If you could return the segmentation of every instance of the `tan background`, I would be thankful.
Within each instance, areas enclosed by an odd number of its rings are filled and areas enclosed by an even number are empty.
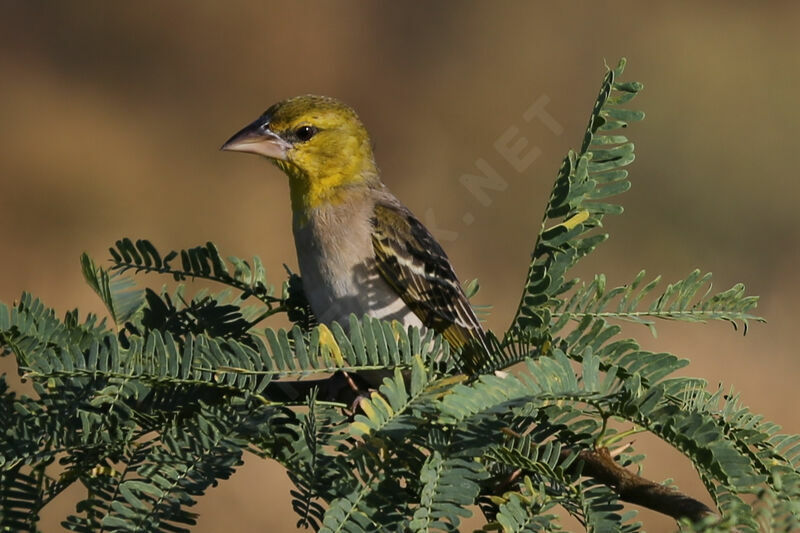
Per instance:
[[[81,280],[77,259],[83,250],[105,260],[107,246],[119,237],[149,238],[164,250],[214,241],[229,255],[261,255],[275,282],[283,280],[282,262],[295,267],[286,179],[256,157],[218,152],[220,144],[274,101],[307,91],[340,97],[357,108],[374,137],[385,182],[423,219],[430,208],[438,227],[457,232],[456,239],[442,241],[462,278],[481,277],[483,289],[477,300],[494,305],[489,327],[503,329],[516,306],[533,239],[553,176],[566,149],[578,145],[607,60],[629,57],[626,78],[643,81],[647,89],[635,102],[649,117],[630,131],[639,158],[631,168],[634,187],[624,198],[626,216],[606,220],[612,239],[580,267],[583,277],[605,271],[611,284],[625,283],[642,267],[675,280],[697,267],[714,272],[720,289],[740,280],[762,298],[759,311],[770,320],[743,338],[725,325],[662,325],[657,342],[642,328],[629,329],[652,349],[669,350],[693,359],[687,372],[741,391],[745,403],[793,432],[800,431],[796,384],[800,371],[796,343],[797,266],[800,261],[797,162],[800,5],[790,2],[659,6],[654,3],[580,3],[562,9],[531,3],[447,3],[169,2],[128,3],[3,2],[0,15],[0,300],[9,303],[27,289],[61,312],[74,307],[101,312],[99,302]],[[198,531],[293,531],[286,476],[279,468],[251,457],[234,478],[200,499]],[[648,447],[647,477],[675,477],[692,495],[703,491],[686,460],[663,444]],[[512,125],[542,152],[524,175],[516,172],[495,151],[492,143]],[[474,169],[477,158],[487,159],[509,183],[506,192],[490,192],[491,206],[482,206],[457,180]],[[542,95],[565,133],[556,136],[539,122],[522,122],[521,113]],[[76,494],[72,491],[48,508],[46,531],[57,531]],[[642,514],[652,531],[672,529],[669,521]]]

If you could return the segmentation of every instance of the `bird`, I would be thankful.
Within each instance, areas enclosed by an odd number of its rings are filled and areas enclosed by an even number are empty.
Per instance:
[[[371,139],[361,120],[351,107],[334,98],[314,95],[301,95],[277,102],[223,144],[222,150],[255,154],[267,158],[288,176],[294,239],[304,294],[319,323],[327,325],[337,321],[346,330],[350,314],[365,315],[423,329],[429,328],[442,335],[459,354],[463,372],[475,372],[487,352],[487,337],[443,248],[414,214],[397,199],[383,182],[376,164]]]

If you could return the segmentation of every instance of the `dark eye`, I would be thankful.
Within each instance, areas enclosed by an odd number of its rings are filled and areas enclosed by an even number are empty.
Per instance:
[[[308,125],[304,125],[299,128],[294,132],[298,140],[302,142],[308,141],[310,139],[316,134],[318,130],[313,126]]]

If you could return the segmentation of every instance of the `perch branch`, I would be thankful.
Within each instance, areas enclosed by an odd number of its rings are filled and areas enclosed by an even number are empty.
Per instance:
[[[578,454],[579,462],[583,464],[582,474],[591,477],[613,489],[623,501],[641,506],[672,517],[677,520],[687,518],[694,522],[716,514],[706,505],[672,488],[648,480],[625,469],[616,462],[606,447],[593,450],[583,450]],[[571,454],[570,450],[566,449],[561,452],[562,459],[566,459]]]

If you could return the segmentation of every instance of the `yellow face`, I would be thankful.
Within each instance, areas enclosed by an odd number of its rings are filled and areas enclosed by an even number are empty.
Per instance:
[[[232,137],[221,149],[255,153],[269,158],[290,177],[293,206],[301,208],[312,208],[326,201],[335,201],[339,186],[374,181],[377,177],[369,136],[353,109],[336,100],[326,97],[309,95],[292,98],[275,104],[256,120]]]

